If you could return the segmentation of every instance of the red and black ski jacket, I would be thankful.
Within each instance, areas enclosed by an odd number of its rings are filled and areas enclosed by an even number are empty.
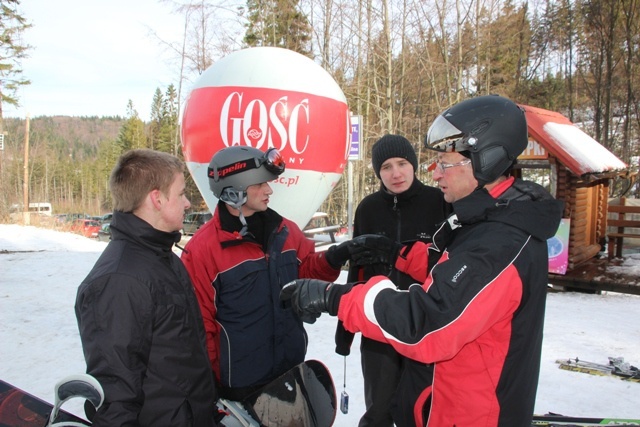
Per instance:
[[[334,281],[341,271],[330,266],[323,253],[315,253],[315,244],[305,236],[296,224],[271,210],[254,214],[260,216],[264,238],[260,244],[249,235],[243,237],[222,219],[219,211],[227,209],[219,204],[212,219],[198,230],[186,246],[181,257],[192,279],[204,319],[209,357],[220,386],[221,396],[236,400],[304,361],[307,347],[307,335],[300,318],[294,313],[289,304],[285,305],[279,300],[280,289],[287,283],[300,277],[306,277]]]
[[[416,243],[396,260],[396,267],[423,283],[410,286],[406,291],[400,290],[385,276],[376,276],[363,285],[356,286],[341,298],[338,314],[346,329],[392,345],[400,353],[421,363],[434,364],[433,384],[424,390],[413,415],[417,426],[531,426],[539,371],[547,285],[548,257],[546,240],[556,233],[562,213],[562,203],[555,200],[538,184],[517,180],[505,191],[495,198],[485,190],[479,190],[453,204],[456,221],[445,222],[434,236],[434,244]],[[427,270],[427,256],[432,269]]]

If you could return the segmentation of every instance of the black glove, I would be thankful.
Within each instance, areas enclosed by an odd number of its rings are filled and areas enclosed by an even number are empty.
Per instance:
[[[335,269],[340,269],[351,257],[350,251],[351,241],[346,241],[339,244],[331,246],[326,252],[325,255],[327,262]]]
[[[365,234],[351,240],[351,246],[350,248],[351,258],[356,265],[383,264],[394,266],[397,258],[404,245],[398,243],[383,235]]]
[[[346,356],[350,354],[350,348],[354,340],[355,334],[348,331],[344,328],[342,321],[339,320],[336,329],[335,336],[335,340],[336,348],[335,352],[340,355]]]
[[[313,323],[323,312],[327,312],[331,315],[337,315],[340,298],[352,288],[353,284],[338,285],[334,283],[313,279],[298,279],[286,284],[280,292],[280,301],[286,301],[290,300],[293,309],[302,319],[305,323]]]

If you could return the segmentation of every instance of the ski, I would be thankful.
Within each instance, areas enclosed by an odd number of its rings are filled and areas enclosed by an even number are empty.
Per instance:
[[[243,405],[255,419],[259,420],[262,426],[269,427],[276,427],[285,425],[289,427],[330,427],[334,422],[337,410],[335,387],[330,373],[324,364],[316,360],[308,360],[298,365],[262,388],[243,401]]]
[[[629,364],[621,357],[609,357],[609,364],[604,364],[580,360],[579,358],[569,359],[560,359],[556,361],[560,369],[585,373],[593,375],[613,376],[626,381],[636,382],[640,382],[640,372],[638,368]]]
[[[565,416],[558,414],[551,413],[543,415],[534,415],[532,425],[536,427],[576,427],[599,426],[605,425],[610,427],[625,426],[640,426],[640,419],[605,418],[589,417],[577,417]]]

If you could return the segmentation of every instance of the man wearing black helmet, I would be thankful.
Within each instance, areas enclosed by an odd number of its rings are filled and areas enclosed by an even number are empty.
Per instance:
[[[422,283],[400,292],[387,277],[377,276],[359,286],[349,284],[341,286],[310,279],[294,281],[283,289],[281,298],[292,302],[293,308],[307,316],[319,316],[323,311],[339,317],[347,330],[390,344],[400,353],[419,362],[433,365],[432,385],[423,390],[420,400],[410,412],[415,426],[530,426],[534,408],[540,363],[548,265],[546,240],[554,235],[561,219],[562,205],[539,185],[507,176],[517,157],[527,146],[527,126],[523,111],[513,102],[499,96],[484,96],[460,102],[438,116],[432,125],[425,140],[426,147],[439,152],[433,171],[435,179],[454,212],[434,235],[432,243],[401,246],[382,239],[371,239],[370,245],[387,254],[396,267]],[[403,376],[397,395],[400,400],[404,388],[412,387],[410,376]]]
[[[274,149],[264,151],[246,146],[232,146],[219,151],[213,156],[208,169],[210,188],[219,201],[212,219],[200,228],[187,244],[181,257],[191,277],[200,305],[205,326],[208,353],[219,387],[219,396],[237,402],[304,360],[307,348],[307,336],[301,319],[288,305],[279,301],[279,291],[286,283],[299,277],[311,277],[334,281],[339,275],[341,266],[349,259],[349,242],[334,246],[325,252],[315,253],[315,244],[305,237],[297,225],[268,207],[269,200],[272,190],[269,182],[274,180],[284,171],[285,165],[278,151]]]

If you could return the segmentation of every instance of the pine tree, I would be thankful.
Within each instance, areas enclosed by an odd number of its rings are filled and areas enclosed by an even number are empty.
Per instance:
[[[178,119],[178,114],[179,110],[178,105],[178,97],[176,89],[174,85],[170,84],[165,92],[163,102],[163,121],[160,130],[160,138],[166,146],[164,151],[178,156],[181,152],[179,148]]]
[[[310,42],[311,38],[311,27],[307,18],[299,9],[299,0],[247,0],[247,7],[249,14],[247,28],[243,42],[249,47],[264,46],[280,47],[292,50],[307,56],[311,56]]]
[[[149,126],[149,144],[150,148],[154,149],[158,149],[158,145],[160,144],[159,138],[159,134],[163,119],[163,106],[164,102],[162,93],[159,88],[156,88],[151,106],[151,114]]]
[[[121,153],[131,149],[148,148],[148,143],[145,134],[145,126],[143,121],[139,117],[138,113],[135,109],[131,100],[129,100],[127,107],[127,119],[120,130],[116,143],[119,147]]]
[[[177,93],[172,83],[167,89],[164,96],[158,87],[155,92],[151,108],[151,120],[149,124],[149,136],[150,148],[176,155],[177,151],[175,142],[177,135],[178,110],[177,103]]]
[[[18,106],[18,99],[16,96],[16,91],[20,86],[30,84],[30,81],[22,77],[22,70],[20,67],[21,60],[27,57],[27,53],[31,46],[24,44],[21,40],[21,34],[33,25],[27,23],[26,19],[20,15],[17,9],[20,3],[18,0],[0,0],[0,132],[2,132],[2,122],[3,116],[2,103]]]

